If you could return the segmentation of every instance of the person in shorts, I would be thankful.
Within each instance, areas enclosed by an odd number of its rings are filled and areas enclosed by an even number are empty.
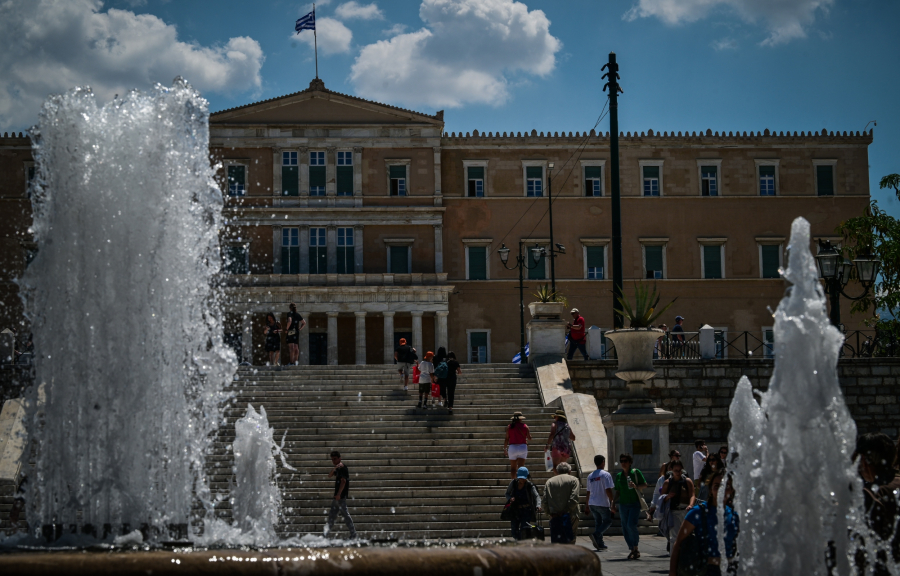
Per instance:
[[[399,373],[403,376],[404,386],[404,391],[408,391],[409,378],[413,364],[415,364],[415,349],[408,345],[405,338],[399,339],[399,345],[394,354],[394,358],[399,366]]]
[[[298,312],[294,303],[289,303],[289,309],[290,311],[287,316],[287,324],[285,329],[286,333],[286,341],[289,351],[289,365],[297,365],[299,362],[299,332],[305,327],[306,322]]]
[[[527,457],[528,449],[527,443],[531,438],[531,434],[528,426],[524,423],[525,417],[522,412],[516,411],[510,419],[510,423],[506,429],[506,435],[504,445],[504,452],[509,459],[511,468],[510,473],[512,479],[516,478],[517,470],[524,466]]]
[[[434,367],[431,361],[434,356],[433,352],[429,351],[425,353],[424,360],[418,364],[419,375],[418,380],[419,403],[417,404],[417,408],[428,408],[428,403],[431,392],[431,386],[433,382]]]
[[[264,329],[265,341],[265,351],[267,352],[269,361],[268,364],[272,366],[279,366],[281,343],[281,325],[276,319],[274,313],[270,312],[266,318],[266,325]]]

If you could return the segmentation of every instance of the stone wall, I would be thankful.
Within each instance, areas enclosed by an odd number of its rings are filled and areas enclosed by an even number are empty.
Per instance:
[[[743,360],[684,361],[655,361],[658,377],[649,382],[648,393],[658,406],[675,413],[675,418],[670,427],[670,443],[691,443],[698,437],[713,443],[724,443],[730,428],[728,412],[737,381],[746,374],[754,389],[766,390],[775,363],[771,360]],[[840,360],[838,367],[839,377],[846,401],[860,433],[869,432],[883,432],[896,439],[900,430],[900,358]],[[569,369],[575,392],[595,395],[602,416],[614,411],[626,392],[624,382],[615,377],[616,361],[569,362]]]

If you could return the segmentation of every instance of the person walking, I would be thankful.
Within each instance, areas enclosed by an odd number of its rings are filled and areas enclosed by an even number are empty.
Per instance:
[[[681,460],[681,453],[676,449],[674,449],[669,452],[669,461],[663,464],[660,469],[659,475],[662,476],[666,473],[669,465],[673,462]]]
[[[705,440],[697,439],[695,442],[695,452],[693,453],[692,460],[693,467],[692,472],[692,480],[697,481],[700,477],[701,471],[705,465],[709,452]]]
[[[670,544],[666,548],[670,550],[677,538],[682,523],[687,513],[695,504],[694,486],[692,480],[683,474],[683,465],[680,461],[672,462],[672,475],[664,484],[661,491],[664,496],[664,505],[665,509],[661,523]]]
[[[516,411],[510,419],[510,423],[506,426],[506,432],[504,444],[504,454],[509,458],[510,464],[510,472],[511,478],[515,478],[518,470],[525,464],[527,457],[528,449],[527,442],[532,439],[529,427],[524,423],[525,417],[522,412]]]
[[[666,495],[661,492],[666,480],[672,477],[672,469],[675,461],[670,461],[663,465],[663,471],[660,475],[655,485],[648,514],[652,513],[652,518],[658,522],[658,529],[657,536],[663,537],[667,536],[663,522],[663,502]],[[671,549],[667,543],[667,552]]]
[[[671,356],[677,358],[684,354],[686,340],[683,326],[684,318],[680,315],[675,318],[676,323],[670,332],[672,343],[672,351]]]
[[[725,554],[728,562],[735,558],[736,552],[736,542],[739,529],[739,516],[732,506],[734,491],[730,478],[724,487],[725,470],[721,468],[711,480],[711,497],[709,503],[701,503],[691,508],[686,515],[673,546],[670,559],[669,576],[678,576],[678,566],[684,540],[692,533],[697,532],[707,560],[705,576],[719,576],[723,575],[721,553],[717,536],[718,524],[717,504],[719,491],[724,489],[725,508],[723,512]]]
[[[434,366],[431,361],[434,356],[433,352],[429,351],[425,353],[424,359],[418,365],[419,374],[418,379],[419,402],[416,407],[427,409],[431,392],[431,385],[434,381]]]
[[[700,473],[699,479],[696,482],[697,500],[706,502],[708,500],[711,487],[710,482],[713,476],[719,471],[724,470],[724,467],[717,454],[711,454],[706,460],[706,462]]]
[[[555,470],[561,462],[567,462],[571,455],[570,441],[574,441],[576,437],[567,423],[567,418],[563,410],[557,410],[551,418],[555,421],[551,426],[550,434],[544,451],[550,450],[552,445],[551,455],[553,464]]]
[[[529,479],[530,475],[528,469],[524,466],[518,468],[506,491],[506,499],[516,516],[511,522],[511,534],[514,539],[518,540],[522,539],[522,530],[528,522],[532,522],[535,518],[537,511],[541,511],[542,502],[536,487]]]
[[[641,509],[639,498],[642,498],[640,491],[648,486],[641,471],[633,467],[633,458],[630,454],[622,453],[619,459],[622,470],[614,477],[614,486],[616,491],[618,506],[614,502],[611,512],[620,514],[623,533],[626,543],[630,551],[628,559],[640,559],[640,553],[638,549],[639,541],[638,525]]]
[[[449,374],[449,368],[446,364],[448,357],[445,347],[439,347],[433,358],[432,362],[435,369],[435,380],[439,387],[440,400],[439,403],[443,407],[447,401],[445,394],[446,390],[446,381]]]
[[[276,319],[274,313],[270,312],[266,318],[266,325],[264,329],[265,341],[265,349],[268,354],[269,361],[267,365],[278,366],[280,361],[281,339],[281,325]]]
[[[610,507],[614,497],[613,493],[614,483],[611,475],[605,469],[605,456],[595,454],[594,461],[596,468],[587,478],[587,492],[584,509],[585,514],[592,514],[595,524],[595,529],[590,538],[596,550],[604,550],[608,549],[604,542],[603,535],[612,523]]]
[[[544,488],[544,503],[550,518],[551,543],[575,543],[575,532],[577,516],[579,506],[578,497],[580,490],[580,483],[578,478],[569,474],[571,467],[567,462],[561,462],[556,468],[557,475],[546,481]]]
[[[573,320],[565,326],[569,331],[569,347],[567,357],[568,360],[572,360],[576,349],[580,351],[585,361],[588,360],[588,354],[586,348],[586,337],[585,320],[580,314],[578,308],[572,308],[571,313]]]
[[[341,455],[339,451],[335,450],[330,453],[331,460],[334,467],[328,475],[329,478],[335,477],[335,488],[324,533],[326,537],[332,532],[333,526],[339,512],[340,513],[349,531],[350,539],[357,539],[357,532],[354,523],[347,509],[347,499],[349,492],[350,475],[347,467],[341,460]]]
[[[455,398],[455,392],[457,384],[457,376],[461,374],[461,368],[454,351],[448,352],[446,362],[448,371],[441,394],[445,395],[447,402],[448,414],[452,415]]]
[[[299,364],[299,332],[306,326],[306,322],[298,312],[294,303],[289,303],[289,312],[287,316],[287,323],[285,328],[286,334],[286,341],[288,345],[289,355],[289,365],[295,365]]]
[[[414,348],[408,345],[406,338],[400,338],[399,345],[395,350],[394,357],[399,366],[399,373],[402,375],[404,384],[404,391],[408,391],[409,379],[412,367],[416,362],[417,356]]]

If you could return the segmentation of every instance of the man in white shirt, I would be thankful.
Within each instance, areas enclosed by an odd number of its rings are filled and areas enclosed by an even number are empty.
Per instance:
[[[586,500],[584,510],[585,514],[592,513],[595,523],[595,531],[590,536],[592,542],[597,550],[606,550],[607,548],[603,540],[603,534],[612,523],[610,511],[610,504],[613,500],[613,491],[614,483],[611,475],[604,469],[605,463],[605,457],[597,454],[594,458],[594,462],[597,469],[588,476]]]
[[[434,368],[432,361],[434,354],[429,350],[425,355],[423,361],[418,364],[419,374],[418,390],[419,392],[419,402],[416,408],[428,408],[428,401],[431,391],[431,385],[434,380],[433,376]]]
[[[696,440],[695,443],[696,450],[693,455],[693,463],[692,480],[698,480],[708,457],[708,449],[704,440]]]

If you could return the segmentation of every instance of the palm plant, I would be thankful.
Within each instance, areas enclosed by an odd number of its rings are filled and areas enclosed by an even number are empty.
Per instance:
[[[623,296],[618,297],[620,308],[615,310],[628,320],[631,328],[647,328],[656,319],[672,306],[677,299],[677,297],[661,309],[656,310],[661,297],[658,293],[655,282],[651,291],[649,287],[643,283],[635,283],[635,300],[633,308]]]
[[[551,303],[556,302],[563,303],[564,307],[568,307],[567,298],[558,291],[553,291],[549,284],[544,284],[542,285],[538,285],[537,290],[533,295],[537,300],[538,302],[545,303]]]

